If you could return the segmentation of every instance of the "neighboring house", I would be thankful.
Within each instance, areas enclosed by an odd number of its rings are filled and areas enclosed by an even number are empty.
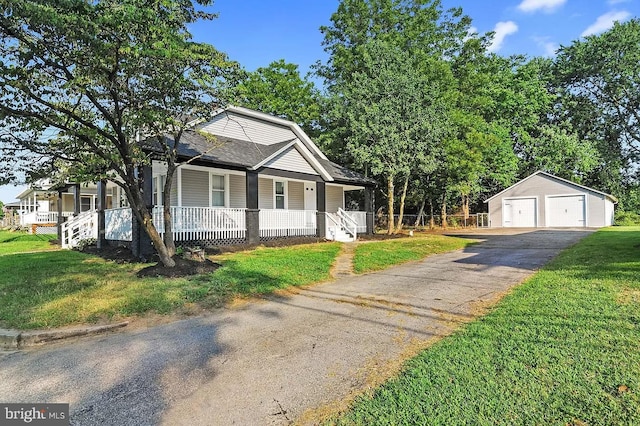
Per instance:
[[[19,222],[21,226],[30,227],[32,232],[57,233],[54,225],[64,222],[70,217],[86,211],[96,210],[97,200],[97,185],[92,183],[86,184],[72,184],[56,185],[48,179],[40,179],[16,196],[19,201],[12,204],[17,205],[16,210],[20,217]],[[114,203],[114,198],[119,195],[119,189],[115,184],[109,183],[107,191],[106,205],[109,209]]]
[[[179,167],[173,179],[170,197],[174,236],[177,243],[209,246],[261,241],[279,238],[310,236],[347,241],[355,239],[357,233],[373,233],[373,192],[375,181],[330,161],[298,125],[289,121],[245,108],[231,107],[216,112],[212,120],[198,124],[184,132],[177,150],[180,161],[192,161]],[[104,235],[106,240],[125,242],[136,241],[131,210],[115,197],[112,207],[104,211]],[[144,168],[145,191],[149,205],[154,205],[154,221],[159,231],[163,233],[162,212],[162,191],[166,177],[166,164],[154,159],[151,165]],[[345,212],[345,194],[357,190],[363,202],[358,211]],[[85,213],[74,222],[98,222]],[[145,148],[152,154],[159,148],[151,141]],[[85,233],[68,230],[65,235],[90,235]],[[74,245],[65,236],[62,245]]]
[[[613,225],[614,215],[614,206],[617,202],[616,198],[608,194],[567,180],[542,171],[538,171],[485,201],[489,208],[489,227],[601,227]]]

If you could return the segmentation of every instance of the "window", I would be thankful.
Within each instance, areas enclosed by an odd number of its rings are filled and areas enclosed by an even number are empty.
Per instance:
[[[225,177],[220,175],[211,175],[211,206],[216,207],[225,207]]]
[[[81,196],[80,201],[80,211],[83,212],[91,210],[91,205],[92,197]]]
[[[285,209],[285,182],[280,181],[276,181],[275,184],[275,208],[278,209]]]
[[[161,206],[163,205],[164,190],[164,186],[166,181],[166,175],[156,176],[153,180],[153,201],[154,205]]]

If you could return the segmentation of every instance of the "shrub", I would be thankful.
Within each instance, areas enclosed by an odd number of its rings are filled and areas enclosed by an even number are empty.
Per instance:
[[[640,225],[640,215],[636,212],[622,211],[618,211],[615,215],[615,225],[622,226],[629,226]]]

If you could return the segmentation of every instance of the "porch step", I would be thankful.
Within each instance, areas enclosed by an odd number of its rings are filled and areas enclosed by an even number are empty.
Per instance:
[[[345,242],[352,242],[356,240],[353,236],[342,229],[335,229],[335,227],[332,231],[333,235],[332,234],[333,238],[334,241]]]

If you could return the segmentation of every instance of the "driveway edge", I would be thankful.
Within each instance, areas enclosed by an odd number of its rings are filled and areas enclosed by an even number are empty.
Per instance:
[[[0,329],[0,349],[21,349],[69,338],[98,334],[128,326],[129,321],[112,324],[95,326],[86,326],[48,330],[35,330],[27,331]]]

